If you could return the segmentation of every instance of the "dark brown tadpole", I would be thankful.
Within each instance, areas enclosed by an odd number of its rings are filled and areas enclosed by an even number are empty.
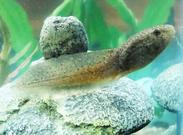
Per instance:
[[[173,26],[169,25],[161,25],[163,26],[159,26],[152,28],[148,29],[136,34],[136,35],[132,37],[122,46],[121,50],[119,50],[119,61],[121,69],[126,70],[135,70],[143,67],[149,63],[159,55],[166,47],[173,37],[175,33]]]
[[[57,87],[74,86],[90,84],[94,84],[115,79],[125,75],[135,70],[139,69],[143,67],[149,63],[154,59],[163,51],[174,36],[175,32],[174,27],[170,25],[162,25],[145,30],[131,37],[122,47],[114,49],[105,50],[79,53],[67,55],[62,55],[57,58],[52,58],[47,60],[43,60],[43,61],[30,67],[30,69],[22,76],[18,79],[16,83],[15,82],[16,87],[44,87],[42,86],[49,87]]]

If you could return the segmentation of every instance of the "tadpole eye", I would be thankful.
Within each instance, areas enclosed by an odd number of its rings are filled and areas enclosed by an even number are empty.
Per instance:
[[[161,34],[160,30],[156,29],[153,31],[153,34],[157,36]]]

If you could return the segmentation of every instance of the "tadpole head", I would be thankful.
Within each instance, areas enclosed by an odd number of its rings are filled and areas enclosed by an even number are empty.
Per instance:
[[[148,29],[147,29],[136,34],[130,38],[129,39],[119,50],[119,63],[122,70],[135,70],[141,68],[145,66],[154,60],[168,45],[170,41],[171,41],[175,34],[175,30],[173,26],[171,25],[161,25]]]

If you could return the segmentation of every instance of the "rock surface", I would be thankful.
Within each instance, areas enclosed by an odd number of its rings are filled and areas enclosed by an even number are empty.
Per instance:
[[[136,86],[135,82],[127,78],[123,78],[118,81],[112,84],[106,86],[102,88],[99,92],[85,94],[78,96],[73,96],[67,99],[65,103],[63,116],[65,119],[65,121],[73,123],[76,125],[85,124],[89,125],[91,124],[95,126],[107,126],[115,128],[115,132],[119,132],[123,134],[128,134],[135,131],[148,124],[152,120],[153,116],[153,112],[152,103],[148,97],[140,87]]]
[[[111,84],[105,86],[94,92],[90,93],[84,93],[80,95],[71,96],[66,99],[60,102],[64,103],[62,107],[59,106],[59,100],[55,100],[51,98],[45,98],[30,96],[19,96],[22,94],[14,94],[12,90],[9,91],[11,99],[4,103],[6,109],[0,111],[0,134],[5,135],[48,135],[94,135],[109,134],[107,135],[124,134],[129,134],[138,130],[142,128],[146,125],[152,120],[153,116],[153,107],[151,101],[145,93],[135,82],[127,78],[123,78],[118,81]],[[1,94],[0,97],[1,98],[6,96]],[[0,92],[6,90],[1,88]]]
[[[183,63],[181,63],[172,66],[160,74],[154,82],[152,89],[153,96],[156,101],[162,106],[168,110],[171,111],[175,112],[180,111],[183,105],[183,69]]]
[[[77,18],[73,16],[68,17],[54,16],[50,16],[52,17],[48,17],[44,22],[43,28],[42,28],[40,36],[40,47],[43,52],[45,58],[48,59],[50,58],[57,57],[64,54],[70,54],[82,52],[86,52],[88,48],[88,38],[85,29],[83,25]]]

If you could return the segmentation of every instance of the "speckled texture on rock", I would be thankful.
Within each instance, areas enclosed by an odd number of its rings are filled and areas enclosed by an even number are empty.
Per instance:
[[[50,108],[45,108],[44,110],[41,108],[45,107],[44,102],[38,102],[34,104],[30,104],[21,110],[18,114],[11,117],[7,122],[1,134],[6,135],[54,135],[57,133],[56,128],[53,121],[54,121],[54,117],[50,115],[53,110],[52,111],[50,106]]]
[[[11,108],[16,109],[18,104],[18,112],[12,112],[8,118],[2,123],[0,123],[0,134],[5,135],[58,135],[111,135],[126,134],[126,135],[144,127],[144,126],[150,122],[153,116],[153,110],[151,102],[147,95],[137,86],[135,82],[126,78],[120,80],[115,82],[110,85],[105,86],[101,88],[97,87],[95,92],[74,97],[71,97],[67,100],[65,100],[66,110],[64,111],[70,111],[69,109],[73,109],[67,115],[57,112],[60,107],[57,101],[50,100],[44,99],[43,101],[41,97],[33,97],[26,103],[19,100],[12,104]],[[15,97],[10,101],[12,102],[19,96]],[[69,116],[72,119],[68,119]]]
[[[112,84],[103,87],[101,91],[85,94],[78,96],[73,96],[66,99],[65,104],[63,108],[63,116],[65,121],[72,123],[76,125],[85,124],[97,126],[108,126],[114,128],[115,132],[119,132],[123,134],[127,134],[131,133],[140,129],[146,125],[152,120],[153,116],[153,109],[152,102],[141,88],[137,86],[135,82],[127,78],[123,78],[118,81]]]
[[[113,128],[111,127],[106,127],[100,126],[96,127],[92,125],[88,125],[82,124],[78,126],[75,125],[71,123],[64,122],[64,121],[63,117],[56,111],[55,101],[49,100],[36,99],[36,101],[34,100],[31,101],[18,109],[21,109],[17,112],[12,113],[10,117],[4,123],[0,123],[0,135],[103,135],[114,135],[113,132]]]
[[[112,132],[114,132],[112,127],[98,126],[98,127],[91,125],[87,125],[83,124],[78,126],[71,124],[73,123],[68,123],[64,122],[64,119],[60,119],[62,120],[57,123],[57,124],[59,128],[58,129],[59,133],[58,131],[58,135],[116,135]]]
[[[42,28],[40,36],[40,47],[43,52],[45,58],[48,59],[53,57],[57,57],[64,54],[71,54],[81,52],[86,52],[88,47],[88,39],[83,25],[77,18],[72,16],[68,17],[54,16],[50,16],[52,17],[48,17],[44,22],[43,28]]]
[[[159,75],[154,82],[152,89],[152,93],[155,100],[162,106],[170,111],[176,112],[181,110],[180,109],[182,108],[183,104],[183,63],[179,63],[181,64],[177,64],[170,67]]]

